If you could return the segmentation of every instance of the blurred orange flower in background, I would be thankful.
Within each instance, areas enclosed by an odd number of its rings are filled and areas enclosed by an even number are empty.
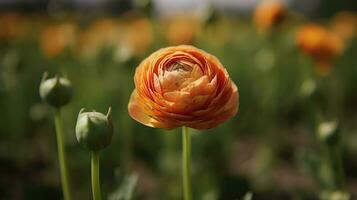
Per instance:
[[[82,57],[86,58],[90,58],[96,56],[104,47],[114,48],[114,50],[119,52],[124,51],[130,55],[142,55],[149,48],[153,41],[153,37],[152,28],[150,21],[146,18],[142,17],[130,16],[126,16],[123,21],[116,20],[108,18],[106,19],[100,19],[91,24],[89,28],[80,33],[77,45],[77,53]]]
[[[298,48],[303,52],[312,57],[312,58],[316,65],[316,71],[321,75],[326,75],[331,69],[332,63],[335,57],[342,53],[344,48],[344,44],[341,38],[334,33],[319,25],[315,24],[307,24],[300,27],[297,33],[296,40]]]
[[[95,57],[104,47],[111,47],[118,43],[118,41],[121,37],[120,26],[118,22],[113,19],[107,18],[102,18],[104,19],[99,19],[95,21],[86,29],[79,34],[78,39],[76,46],[76,50],[80,57],[87,58]]]
[[[207,129],[215,127],[221,123],[234,116],[238,111],[239,97],[237,87],[230,79],[226,70],[217,58],[203,51],[192,46],[185,45],[164,48],[155,52],[148,57],[137,67],[134,79],[136,88],[132,94],[128,106],[130,116],[144,125],[152,127],[170,129],[178,127],[185,126],[197,129]]]
[[[21,13],[15,12],[3,12],[5,13],[0,13],[0,39],[3,40],[8,40],[17,39],[20,37],[26,35],[25,30],[26,26],[24,26],[25,24],[25,18]]]
[[[334,16],[332,20],[331,27],[332,31],[339,35],[342,38],[346,40],[352,39],[352,38],[356,37],[357,23],[357,17],[355,14],[348,12],[344,11],[339,13],[335,16]]]
[[[143,17],[139,17],[131,20],[130,19],[128,24],[126,24],[126,34],[125,38],[127,43],[136,55],[140,55],[144,54],[151,45],[153,42],[153,33],[152,26],[150,22],[147,18]]]
[[[264,31],[268,31],[268,30],[277,26],[282,23],[284,19],[286,16],[286,11],[283,5],[280,1],[268,0],[264,0],[257,6],[254,12],[253,20],[254,24],[259,30]]]
[[[200,29],[200,23],[198,19],[196,17],[188,15],[189,16],[183,16],[179,15],[181,16],[175,16],[169,19],[166,23],[166,38],[169,44],[174,45],[187,44],[191,44],[198,33]]]
[[[75,24],[71,23],[63,23],[61,24],[48,26],[43,29],[40,34],[40,46],[42,51],[47,57],[52,58],[60,55],[65,49],[70,47],[75,44],[76,36],[76,28]]]

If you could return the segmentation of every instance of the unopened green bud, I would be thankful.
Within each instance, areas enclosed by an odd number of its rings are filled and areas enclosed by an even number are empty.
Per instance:
[[[44,73],[40,86],[39,93],[40,91],[40,96],[45,102],[54,107],[58,108],[63,106],[69,103],[72,98],[73,94],[73,89],[69,80],[65,78],[61,77],[60,78],[57,74],[54,78],[51,78],[47,79],[47,73]]]
[[[84,109],[81,109],[78,116],[76,127],[76,136],[79,143],[91,151],[98,151],[107,147],[110,143],[112,139],[113,133],[113,125],[111,117],[111,108],[109,108],[108,113],[105,115],[101,113],[95,111],[91,112],[84,112]]]

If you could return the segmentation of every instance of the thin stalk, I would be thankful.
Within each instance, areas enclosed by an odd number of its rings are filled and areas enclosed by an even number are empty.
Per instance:
[[[64,134],[62,127],[61,113],[59,108],[58,108],[55,113],[55,122],[56,134],[57,142],[58,156],[60,168],[61,179],[63,194],[65,200],[71,200],[72,195],[71,194],[70,185],[69,187],[70,182],[68,174],[67,166],[65,149],[64,144],[65,137]]]
[[[99,151],[92,151],[91,156],[91,170],[92,188],[93,200],[100,200],[102,199],[101,196],[100,182],[99,171],[100,167],[99,160]]]
[[[336,182],[335,175],[333,167],[333,157],[330,150],[328,145],[326,143],[322,143],[322,156],[323,160],[322,165],[322,170],[326,173],[324,177],[323,187],[325,187],[325,189],[334,190],[336,189]]]
[[[333,149],[330,150],[332,155],[330,156],[333,158],[333,162],[332,163],[331,168],[334,173],[335,185],[337,189],[344,190],[345,188],[345,177],[343,163],[342,154],[341,145],[337,144],[339,145],[334,146]]]
[[[328,186],[330,187],[334,190],[345,190],[345,176],[344,174],[342,154],[340,145],[331,146],[325,143],[324,145],[323,143],[323,154],[325,162],[326,167],[329,171],[329,178],[330,180],[328,182],[333,185]]]
[[[182,151],[182,162],[183,188],[184,200],[190,200],[192,199],[191,194],[191,183],[190,168],[190,164],[191,144],[191,140],[190,136],[189,129],[188,127],[183,127],[182,131],[183,139],[182,144],[183,142]]]

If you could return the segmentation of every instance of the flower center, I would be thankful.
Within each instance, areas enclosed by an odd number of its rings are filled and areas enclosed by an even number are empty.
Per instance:
[[[176,62],[167,68],[167,71],[171,72],[174,71],[181,72],[185,71],[183,72],[188,72],[192,71],[192,66],[187,63],[180,61],[178,61]]]
[[[179,60],[174,62],[170,65],[166,67],[166,68],[163,72],[163,74],[159,75],[159,79],[162,91],[162,92],[166,92],[179,91],[186,87],[192,82],[202,76],[202,72],[198,66],[199,65],[183,60]]]

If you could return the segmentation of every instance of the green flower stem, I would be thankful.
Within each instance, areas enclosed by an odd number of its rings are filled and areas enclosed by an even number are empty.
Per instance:
[[[342,150],[340,144],[335,150],[336,169],[337,177],[337,185],[341,188],[339,189],[345,190],[346,185],[345,184],[345,177],[343,161],[342,154]]]
[[[101,196],[100,182],[99,171],[100,167],[99,160],[99,151],[92,151],[91,154],[91,172],[92,184],[92,188],[93,200],[100,200],[102,199]]]
[[[328,185],[329,188],[335,190],[340,190],[344,191],[345,189],[345,177],[343,163],[341,148],[342,147],[338,144],[332,145],[332,146],[325,143],[323,143],[323,148],[324,166],[328,171],[329,174],[328,179],[328,183],[330,183],[330,185]]]
[[[334,190],[336,189],[336,182],[334,176],[333,163],[332,165],[333,159],[329,147],[326,143],[322,143],[322,174],[326,174],[323,177],[324,182],[323,183],[323,189]]]
[[[330,169],[334,179],[334,184],[335,189],[344,190],[345,190],[345,178],[343,166],[343,161],[342,156],[341,145],[339,144],[336,145],[328,148],[330,160]]]
[[[183,127],[182,131],[183,131],[182,135],[183,135],[182,141],[183,145],[182,148],[182,158],[183,186],[184,200],[190,200],[192,199],[191,194],[191,185],[190,166],[190,161],[191,145],[191,141],[190,137],[189,128],[187,127]]]
[[[61,179],[63,194],[65,200],[71,200],[72,194],[71,196],[70,186],[70,182],[68,174],[67,166],[65,149],[64,144],[65,137],[62,128],[62,124],[60,108],[58,108],[55,113],[55,120],[56,136],[57,140],[58,156],[60,168]]]

